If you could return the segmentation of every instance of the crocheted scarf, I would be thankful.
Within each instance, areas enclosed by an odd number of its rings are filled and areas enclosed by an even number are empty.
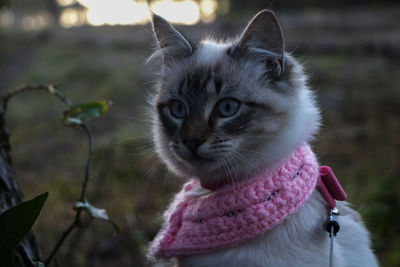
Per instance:
[[[185,184],[170,206],[164,214],[165,223],[150,246],[150,256],[166,258],[190,255],[218,250],[231,247],[243,242],[254,238],[273,228],[299,209],[310,196],[316,185],[319,172],[319,167],[315,155],[306,143],[293,152],[287,160],[271,171],[255,173],[251,179],[246,179],[239,184],[225,186],[203,196],[192,196],[188,193],[199,181],[192,180]]]

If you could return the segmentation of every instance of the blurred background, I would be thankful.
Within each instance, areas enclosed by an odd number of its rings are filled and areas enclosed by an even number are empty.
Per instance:
[[[255,13],[264,8],[273,8],[280,19],[286,39],[286,47],[305,64],[323,112],[323,127],[313,146],[321,162],[332,167],[348,194],[349,200],[362,215],[372,234],[373,245],[382,266],[400,266],[400,50],[400,6],[398,1],[324,1],[310,0],[304,1],[284,0],[280,1],[198,0],[173,1],[91,0],[12,0],[9,7],[0,10],[0,88],[2,92],[26,82],[59,84],[61,90],[75,103],[103,99],[112,101],[113,105],[107,114],[91,122],[95,138],[95,154],[87,198],[93,205],[106,209],[110,217],[121,226],[121,234],[115,235],[111,226],[103,221],[93,221],[89,228],[74,231],[57,256],[59,266],[144,266],[147,243],[154,237],[160,226],[159,216],[183,181],[167,171],[153,153],[150,138],[146,99],[153,90],[157,64],[143,64],[155,46],[149,22],[150,9],[174,23],[193,40],[209,35],[227,38],[240,34],[248,21]],[[49,95],[38,93],[28,93],[11,100],[7,116],[11,132],[12,154],[20,185],[27,199],[49,190],[50,195],[42,213],[34,227],[43,254],[46,258],[61,234],[73,219],[74,213],[71,207],[78,198],[87,154],[87,140],[82,130],[63,127],[60,120],[64,107]]]

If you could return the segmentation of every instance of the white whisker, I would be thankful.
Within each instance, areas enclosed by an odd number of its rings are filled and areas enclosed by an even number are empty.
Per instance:
[[[234,189],[239,188],[239,175],[238,177],[239,166],[236,161],[235,161],[233,157],[227,157],[227,161],[231,163],[230,164],[234,173],[234,183],[233,181],[234,193],[236,190]],[[234,162],[236,165],[236,169],[235,166],[233,164]],[[236,199],[236,197],[234,194],[234,198]],[[235,183],[236,181],[236,185]]]
[[[144,194],[146,194],[148,189],[148,184],[149,186],[150,179],[153,173],[158,166],[161,165],[161,162],[157,160],[157,161],[154,162],[148,171],[145,172],[140,178],[140,180],[145,178],[147,177],[146,183],[145,186]]]
[[[253,169],[257,167],[253,164],[252,164],[246,160],[246,159],[240,152],[236,151],[232,151],[234,154],[232,156],[237,158],[237,159],[251,167]]]
[[[269,155],[268,153],[264,153],[259,151],[251,150],[241,148],[242,151],[248,152],[256,154],[265,156],[269,156]]]
[[[223,163],[224,170],[225,172],[225,176],[229,179],[228,182],[230,181],[230,175],[229,168],[224,158],[225,157],[219,156],[219,158]]]
[[[138,147],[131,151],[134,152],[147,149],[153,146],[153,144],[151,143],[149,144],[148,144]]]
[[[116,144],[120,144],[128,141],[139,140],[148,140],[150,143],[151,139],[150,137],[142,137],[138,136],[140,137],[129,137],[121,139],[117,141],[116,140]]]

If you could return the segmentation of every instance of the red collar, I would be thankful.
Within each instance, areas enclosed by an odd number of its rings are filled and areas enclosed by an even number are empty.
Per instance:
[[[336,207],[336,200],[342,201],[346,200],[347,196],[336,177],[332,170],[329,166],[321,166],[319,170],[320,175],[318,179],[316,187],[323,197],[327,203],[330,210]]]

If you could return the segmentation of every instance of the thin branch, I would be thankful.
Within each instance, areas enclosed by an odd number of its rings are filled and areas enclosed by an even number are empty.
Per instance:
[[[85,169],[84,181],[83,181],[81,193],[79,201],[80,200],[81,202],[85,201],[85,196],[87,184],[89,180],[90,174],[90,168],[92,159],[93,149],[93,136],[91,131],[89,127],[84,123],[80,124],[80,125],[84,130],[86,133],[88,137],[88,156]]]
[[[2,102],[3,109],[6,110],[9,102],[11,98],[22,93],[32,91],[43,91],[51,94],[58,98],[61,102],[67,104],[65,105],[71,106],[72,104],[73,103],[58,90],[56,85],[50,84],[46,85],[42,84],[24,84],[11,90],[0,96],[0,98]]]
[[[2,95],[0,95],[0,102],[4,111],[6,110],[9,102],[15,96],[25,92],[36,91],[43,91],[49,93],[54,96],[58,98],[60,101],[68,106],[72,106],[72,102],[59,91],[56,89],[56,85],[48,84],[50,85],[38,84],[24,84],[14,89],[9,91]],[[88,156],[85,169],[84,178],[82,183],[82,187],[80,196],[79,201],[84,203],[85,199],[86,190],[90,175],[90,168],[92,159],[93,149],[93,137],[92,133],[90,129],[85,123],[81,123],[80,126],[84,130],[88,137]],[[82,209],[78,208],[75,217],[73,221],[63,233],[45,262],[45,264],[47,267],[55,256],[59,249],[76,226],[82,226],[80,218]]]
[[[93,136],[91,131],[89,127],[84,123],[79,124],[86,133],[88,137],[88,156],[85,169],[84,179],[82,183],[82,188],[79,200],[81,202],[85,202],[85,197],[87,185],[90,175],[90,168],[92,159],[93,149]],[[83,209],[78,208],[73,222],[63,233],[63,234],[52,251],[48,258],[46,259],[45,264],[47,266],[49,265],[59,249],[68,236],[76,226],[81,226],[80,216]]]
[[[75,228],[76,224],[76,220],[74,220],[72,224],[64,231],[61,237],[53,249],[51,253],[45,262],[45,265],[48,266],[53,258],[56,254],[58,250],[61,246],[67,237],[72,231]]]

